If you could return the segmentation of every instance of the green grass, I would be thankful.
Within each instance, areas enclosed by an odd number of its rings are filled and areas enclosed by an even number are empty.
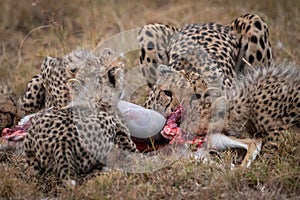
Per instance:
[[[244,1],[238,0],[221,0],[209,1],[205,0],[153,1],[87,1],[71,0],[59,1],[55,0],[47,1],[19,1],[1,0],[0,37],[0,63],[1,78],[12,87],[20,98],[23,93],[27,84],[33,75],[39,71],[44,56],[61,56],[78,46],[84,48],[93,49],[101,42],[113,35],[123,31],[139,27],[150,22],[159,22],[181,26],[187,23],[198,23],[211,21],[227,25],[234,18],[248,12],[261,14],[269,26],[271,42],[275,56],[279,59],[287,58],[300,64],[300,25],[300,1],[296,0],[283,1],[261,0]],[[280,138],[277,149],[266,145],[262,153],[249,169],[229,169],[229,163],[232,159],[234,152],[227,152],[220,154],[221,159],[214,158],[219,162],[220,166],[202,164],[190,159],[184,159],[177,161],[172,165],[153,173],[130,174],[118,171],[104,172],[100,175],[85,182],[73,190],[66,189],[57,185],[55,176],[47,175],[43,178],[37,178],[30,175],[25,166],[25,162],[22,157],[0,153],[0,199],[38,199],[42,197],[58,197],[62,199],[146,199],[150,197],[154,199],[164,198],[169,199],[243,199],[297,199],[300,194],[300,149],[298,133],[288,133]],[[126,67],[130,68],[130,62],[133,66],[139,62],[134,55],[130,55]]]

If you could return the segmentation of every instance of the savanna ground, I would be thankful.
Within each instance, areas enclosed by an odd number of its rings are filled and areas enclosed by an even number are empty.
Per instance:
[[[248,1],[230,0],[206,1],[202,0],[162,1],[101,1],[91,0],[87,1],[71,0],[61,1],[55,0],[45,1],[41,0],[33,1],[26,1],[1,0],[0,53],[0,79],[11,86],[19,98],[24,91],[27,83],[33,75],[39,72],[43,56],[62,56],[77,47],[93,49],[101,42],[120,32],[140,27],[148,22],[159,22],[181,26],[187,23],[216,22],[222,24],[227,24],[234,18],[249,12],[261,14],[269,26],[271,42],[275,56],[279,59],[287,58],[300,64],[300,1],[296,0],[256,0]],[[73,190],[66,189],[56,184],[56,180],[51,176],[41,179],[29,175],[25,168],[25,163],[22,157],[6,154],[0,154],[0,199],[36,199],[56,197],[60,199],[161,199],[222,199],[299,199],[300,191],[300,140],[295,133],[288,133],[280,138],[277,150],[264,148],[262,154],[249,169],[238,169],[230,170],[229,164],[232,160],[233,151],[220,154],[220,166],[202,164],[190,159],[180,159],[171,165],[153,173],[141,173],[133,174],[117,171],[107,172],[80,185]],[[131,55],[129,65],[137,65],[138,61],[137,57]]]

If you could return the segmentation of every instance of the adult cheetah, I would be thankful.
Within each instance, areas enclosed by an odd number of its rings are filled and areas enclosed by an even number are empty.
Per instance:
[[[181,29],[163,24],[152,24],[142,27],[138,35],[138,39],[141,48],[140,63],[143,64],[142,71],[147,80],[149,86],[153,87],[157,81],[156,72],[158,64],[164,64],[177,70],[189,70],[206,75],[209,81],[220,80],[220,87],[233,87],[232,79],[240,72],[247,70],[249,66],[245,65],[243,59],[252,64],[264,66],[269,64],[273,58],[270,43],[268,39],[269,35],[268,28],[264,21],[259,15],[247,14],[233,20],[231,25],[225,26],[213,23],[195,24],[187,25]],[[48,108],[53,106],[64,107],[70,100],[70,96],[66,82],[76,74],[78,63],[85,59],[86,55],[82,50],[75,53],[67,55],[62,58],[46,58],[42,64],[41,73],[34,76],[28,85],[22,101],[22,108],[28,114],[33,113],[43,108]],[[145,108],[156,109],[155,103],[159,100],[153,90],[145,103]],[[174,108],[166,107],[165,113],[169,112]],[[170,98],[167,94],[161,98]]]
[[[149,86],[153,88],[148,97],[144,107],[156,110],[157,108],[156,104],[160,101],[167,101],[177,98],[169,91],[162,93],[158,93],[160,90],[156,84],[157,80],[157,68],[161,63],[178,71],[184,70],[193,72],[204,75],[207,81],[217,83],[221,89],[232,88],[234,84],[234,79],[237,74],[246,72],[250,68],[244,61],[251,65],[260,66],[265,66],[270,64],[273,58],[270,43],[268,39],[269,34],[267,25],[259,15],[247,14],[233,20],[231,25],[225,26],[214,23],[195,24],[185,25],[182,29],[160,24],[152,24],[144,26],[139,32],[138,39],[141,48],[140,59],[142,66],[142,73],[145,76]],[[166,103],[164,114],[168,113],[175,107],[170,107]]]

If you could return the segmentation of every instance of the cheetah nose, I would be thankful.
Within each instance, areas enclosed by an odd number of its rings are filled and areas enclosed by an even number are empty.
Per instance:
[[[208,133],[208,129],[206,128],[201,128],[199,129],[198,129],[196,133],[198,136],[202,136],[207,134]]]

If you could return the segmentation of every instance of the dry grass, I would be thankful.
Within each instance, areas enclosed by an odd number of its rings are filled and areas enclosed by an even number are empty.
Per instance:
[[[280,138],[277,150],[264,148],[264,153],[255,161],[252,167],[248,169],[240,168],[230,169],[230,164],[233,160],[235,152],[225,152],[214,158],[217,164],[213,164],[207,165],[191,159],[182,159],[177,161],[171,165],[153,173],[129,173],[117,171],[105,172],[101,172],[99,176],[93,178],[77,187],[73,190],[64,188],[59,184],[55,184],[57,180],[54,176],[48,175],[43,178],[31,177],[24,167],[25,163],[22,158],[10,155],[6,157],[2,157],[0,176],[0,199],[37,199],[43,197],[58,197],[62,199],[146,199],[150,198],[155,199],[159,199],[163,198],[170,199],[243,199],[295,199],[299,196],[300,186],[300,174],[299,170],[300,162],[300,139],[294,134],[288,133]]]
[[[300,33],[300,1],[296,0],[283,1],[261,0],[244,1],[232,0],[198,1],[194,0],[166,1],[97,1],[93,0],[87,1],[72,0],[60,1],[56,0],[46,1],[42,0],[30,1],[24,1],[0,0],[1,21],[0,32],[0,63],[1,79],[9,83],[20,97],[24,91],[27,83],[33,75],[39,71],[43,57],[62,55],[79,46],[92,49],[100,42],[119,32],[139,27],[144,24],[151,22],[158,22],[172,24],[180,26],[186,23],[197,23],[211,21],[226,24],[239,15],[251,12],[262,15],[269,25],[271,40],[276,57],[280,59],[287,58],[295,61],[300,64]],[[230,170],[226,167],[202,165],[192,160],[181,160],[168,167],[151,174],[130,174],[115,171],[103,174],[72,190],[68,190],[57,186],[54,178],[50,177],[41,180],[29,175],[25,168],[25,164],[22,158],[4,154],[0,154],[0,199],[38,199],[44,197],[53,197],[57,196],[62,199],[114,199],[118,198],[131,199],[161,198],[172,199],[205,198],[220,199],[297,199],[300,192],[300,151],[299,138],[294,134],[287,134],[280,141],[278,150],[265,148],[262,156],[256,161],[251,169],[240,169]],[[231,161],[231,152],[221,153],[221,162],[228,166],[227,160]],[[137,58],[131,55],[129,64],[137,64]]]

